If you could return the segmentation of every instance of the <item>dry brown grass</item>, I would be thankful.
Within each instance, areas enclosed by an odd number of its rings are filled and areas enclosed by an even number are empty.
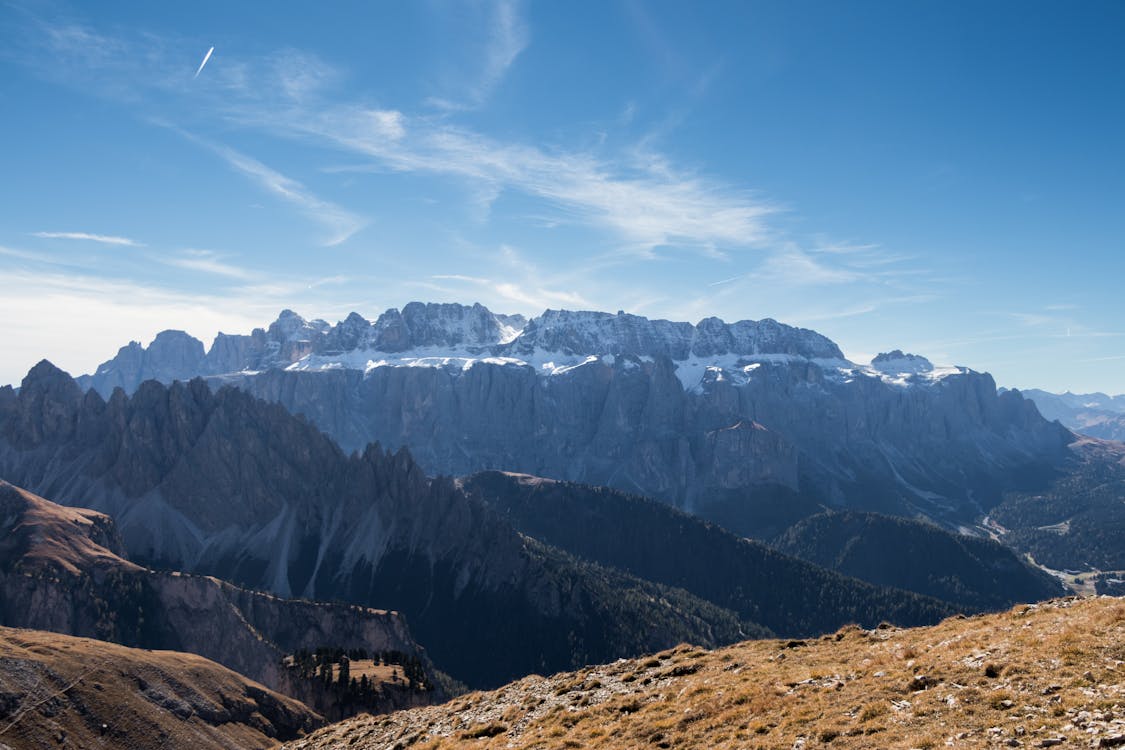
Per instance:
[[[293,737],[324,723],[322,719],[303,704],[275,693],[203,657],[176,652],[132,649],[105,642],[31,630],[0,628],[0,746],[21,750],[48,748],[195,748],[202,750],[270,748],[278,735]]]
[[[1066,746],[1091,746],[1125,740],[1125,601],[1102,598],[1019,606],[1004,614],[950,619],[934,627],[910,630],[845,628],[835,634],[806,642],[754,641],[711,652],[684,646],[647,658],[623,661],[548,678],[530,677],[493,692],[470,694],[445,705],[378,717],[361,717],[324,729],[290,746],[307,750],[335,747],[372,748],[590,748],[818,748],[1047,747],[1060,738]]]

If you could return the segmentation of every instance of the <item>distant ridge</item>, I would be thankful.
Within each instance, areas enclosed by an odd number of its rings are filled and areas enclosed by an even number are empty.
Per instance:
[[[1102,393],[1074,394],[1070,393],[1056,394],[1036,389],[1028,389],[1020,392],[1035,403],[1045,418],[1055,420],[1072,430],[1092,437],[1117,441],[1125,441],[1125,395],[1110,396]]]

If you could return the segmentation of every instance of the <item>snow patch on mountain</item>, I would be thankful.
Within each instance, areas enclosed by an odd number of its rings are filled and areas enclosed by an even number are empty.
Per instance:
[[[849,362],[835,343],[815,331],[785,325],[771,319],[728,323],[712,316],[695,324],[656,319],[620,312],[549,310],[530,320],[518,315],[495,314],[481,305],[440,304],[413,302],[400,309],[389,308],[373,322],[354,312],[333,326],[322,320],[308,321],[292,310],[283,310],[275,322],[248,335],[219,334],[206,355],[200,342],[181,332],[162,332],[147,350],[135,342],[79,382],[108,396],[116,386],[131,392],[146,378],[167,383],[199,376],[258,373],[273,368],[307,372],[354,370],[368,374],[380,367],[432,367],[464,372],[479,364],[529,367],[542,376],[564,375],[594,362],[628,369],[659,358],[670,359],[684,390],[699,393],[710,383],[746,384],[760,366],[810,363],[823,369],[827,377],[841,381],[863,375],[902,387],[931,382],[965,370],[958,368],[935,368],[926,358],[897,350],[877,356],[870,366]]]

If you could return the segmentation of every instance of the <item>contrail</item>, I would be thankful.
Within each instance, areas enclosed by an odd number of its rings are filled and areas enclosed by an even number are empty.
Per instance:
[[[207,52],[204,57],[192,79],[197,78],[200,73],[206,65],[214,50],[214,46],[212,46]]]

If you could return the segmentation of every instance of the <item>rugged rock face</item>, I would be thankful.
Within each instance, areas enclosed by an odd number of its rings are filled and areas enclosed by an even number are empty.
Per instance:
[[[0,627],[0,746],[17,750],[38,750],[49,747],[127,747],[134,748],[187,747],[203,750],[235,750],[273,747],[278,742],[300,737],[324,724],[323,718],[301,703],[278,694],[219,665],[198,656],[168,651],[149,651],[60,634]]]
[[[82,384],[87,387],[97,384],[98,389],[107,394],[119,387],[131,392],[142,382],[151,378],[165,383],[182,377],[182,373],[196,371],[202,368],[205,352],[201,342],[182,331],[168,330],[158,334],[147,349],[134,341],[121,348],[115,358],[102,364],[95,373],[82,379]]]
[[[754,364],[740,371],[706,372],[697,388],[685,390],[673,361],[623,355],[591,360],[548,377],[527,366],[478,361],[467,367],[376,367],[364,373],[354,370],[298,372],[276,370],[221,380],[308,417],[351,451],[369,440],[408,447],[426,471],[459,475],[495,468],[613,487],[653,496],[707,516],[716,505],[742,506],[741,515],[752,518],[771,488],[782,488],[820,503],[961,522],[970,521],[1000,499],[1001,491],[1031,480],[1065,460],[1070,433],[1041,419],[1033,405],[1014,394],[997,394],[992,377],[965,370],[936,380],[917,375],[904,387],[861,372],[839,377],[807,359]],[[762,534],[752,523],[740,524],[737,511],[729,521],[739,533]]]
[[[93,391],[83,394],[66,374],[43,362],[24,380],[19,395],[0,410],[0,475],[68,504],[89,506],[114,517],[131,558],[144,564],[222,577],[284,596],[347,600],[362,605],[381,605],[403,611],[436,662],[459,678],[485,685],[532,671],[550,670],[684,641],[719,643],[764,630],[719,607],[677,591],[579,561],[518,534],[486,505],[467,497],[449,480],[429,480],[404,450],[392,455],[375,446],[350,457],[308,423],[233,388],[212,392],[202,380],[166,387],[149,380],[130,398],[118,390],[107,403]]]
[[[410,303],[402,311],[388,310],[373,324],[354,314],[335,326],[305,321],[287,310],[271,328],[243,337],[219,336],[200,366],[182,371],[180,378],[210,374],[214,387],[230,384],[304,415],[351,452],[373,442],[408,449],[426,472],[459,475],[490,469],[510,470],[640,492],[724,522],[740,533],[764,536],[772,530],[757,525],[763,504],[780,495],[796,497],[801,504],[859,508],[905,515],[923,514],[952,524],[974,520],[999,500],[1002,490],[1038,482],[1066,459],[1071,433],[1046,421],[1017,393],[998,394],[992,377],[963,368],[935,368],[925,358],[896,351],[881,355],[868,367],[848,362],[835,344],[819,334],[768,320],[728,323],[709,317],[696,325],[618,314],[550,310],[526,323],[473,306]],[[107,395],[114,382],[96,377],[85,382]]]
[[[389,309],[372,322],[355,313],[333,326],[322,320],[307,321],[292,310],[283,310],[276,321],[247,335],[219,333],[205,355],[203,343],[178,330],[161,332],[147,349],[135,341],[120,350],[115,358],[102,364],[93,375],[77,378],[82,389],[94,388],[107,399],[118,386],[131,394],[143,381],[153,379],[166,384],[199,376],[282,368],[311,355],[335,356],[358,351],[397,353],[419,349],[471,350],[479,352],[511,340],[527,322],[522,316],[495,315],[481,305],[440,304],[412,302],[400,310]]]
[[[457,348],[462,347],[487,347],[501,343],[517,333],[486,308],[478,304],[468,307],[457,304],[439,304],[414,302],[405,306],[400,315],[393,309],[387,311],[373,324],[372,348],[378,351],[392,352],[429,347]]]
[[[506,351],[518,355],[526,355],[541,351],[581,355],[621,354],[626,353],[651,357],[665,357],[679,361],[692,357],[707,358],[731,354],[738,355],[778,354],[808,358],[845,359],[835,343],[812,331],[793,328],[769,319],[728,324],[717,318],[705,318],[697,326],[663,320],[651,320],[637,315],[550,310],[530,321],[519,336]]]
[[[43,630],[115,642],[128,646],[185,651],[208,658],[311,706],[328,718],[339,718],[348,713],[333,690],[327,689],[317,680],[306,680],[282,665],[283,658],[301,649],[333,648],[396,651],[416,657],[431,674],[431,685],[438,682],[428,661],[397,613],[345,605],[289,600],[241,588],[211,577],[148,570],[127,560],[111,518],[87,509],[62,507],[6,483],[0,484],[0,625]],[[353,709],[384,711],[429,703],[444,698],[442,691],[411,691],[404,685],[384,685],[375,699]]]

